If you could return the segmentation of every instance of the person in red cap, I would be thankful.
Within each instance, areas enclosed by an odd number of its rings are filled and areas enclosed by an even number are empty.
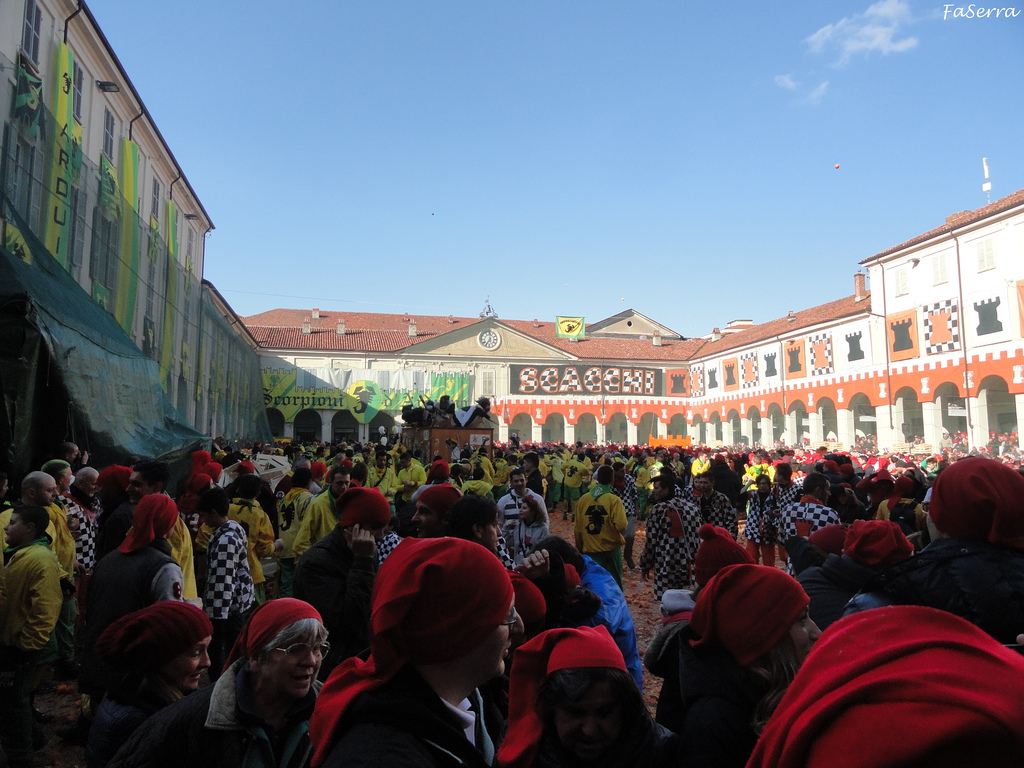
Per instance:
[[[890,496],[879,504],[875,516],[876,520],[891,520],[897,524],[906,536],[924,530],[926,515],[921,504],[914,499],[914,493],[916,484],[912,474],[902,474],[895,480]]]
[[[709,580],[698,596],[689,626],[684,629],[680,644],[680,669],[678,682],[665,681],[678,686],[686,709],[684,721],[664,724],[680,734],[687,767],[742,768],[753,749],[759,733],[821,632],[808,617],[808,597],[793,578],[775,568],[747,563],[725,567]]]
[[[841,617],[849,600],[875,575],[893,563],[913,554],[913,546],[895,522],[882,520],[857,520],[843,534],[844,538],[839,554],[829,554],[822,565],[809,567],[799,573],[797,579],[810,598],[810,616],[822,632]],[[817,531],[811,538],[833,528],[843,531],[838,525]]]
[[[989,768],[1016,768],[1024,764],[1024,660],[968,622],[947,612],[925,607],[898,606],[881,609],[840,619],[818,642],[768,722],[747,765],[751,768],[830,768],[838,764],[851,768],[960,768],[967,765]]]
[[[493,763],[500,725],[477,691],[479,686],[502,673],[512,627],[518,622],[510,576],[496,557],[481,546],[458,538],[418,539],[405,539],[381,566],[373,597],[369,656],[347,658],[332,673],[321,692],[309,728],[314,750],[312,765],[330,768],[389,765],[486,767]]]
[[[782,509],[780,529],[779,530],[780,540],[784,543],[795,537],[808,537],[815,531],[826,526],[840,524],[838,513],[827,504],[831,491],[830,481],[825,475],[817,472],[811,472],[803,481],[803,494],[798,502],[790,504]]]
[[[447,535],[446,516],[452,505],[462,497],[462,493],[452,485],[445,483],[428,486],[419,491],[415,500],[415,513],[412,518],[416,538],[437,538]]]
[[[201,609],[183,602],[162,601],[118,619],[101,634],[95,645],[96,654],[113,668],[111,685],[99,706],[90,731],[85,755],[88,766],[105,766],[121,746],[149,716],[198,689],[202,674],[210,665],[208,649],[214,627]]]
[[[510,677],[509,729],[496,756],[498,768],[531,768],[535,766],[655,766],[685,764],[685,758],[677,754],[678,737],[653,722],[638,689],[632,682],[615,643],[604,627],[569,629],[553,629],[542,633],[518,648]]]
[[[151,494],[142,498],[135,507],[133,526],[118,548],[97,562],[91,581],[92,596],[88,604],[80,640],[81,668],[78,684],[80,693],[89,696],[89,707],[97,707],[109,685],[111,668],[95,654],[94,645],[104,630],[119,618],[157,602],[165,600],[181,601],[183,593],[183,575],[171,552],[171,547],[166,537],[179,519],[176,506],[170,498],[162,494]]]
[[[368,636],[371,596],[378,567],[377,546],[391,517],[390,504],[376,488],[350,488],[338,498],[336,503],[339,519],[335,528],[306,552],[296,566],[294,584],[295,596],[308,602],[318,609],[332,638],[332,650],[324,659],[320,669],[321,679],[325,679],[342,660],[358,653],[370,645]]]
[[[1014,643],[1024,623],[1024,476],[995,460],[978,457],[957,460],[939,474],[933,487],[927,523],[932,542],[913,557],[895,563],[868,582],[847,608],[847,614],[885,605],[924,605],[950,611],[975,624],[1002,643]]]
[[[319,687],[316,675],[324,654],[328,652],[327,632],[316,609],[299,599],[283,598],[269,601],[253,611],[228,657],[229,666],[217,681],[155,714],[126,742],[109,764],[109,768],[179,768],[247,768],[251,766],[278,768],[306,765],[310,748],[308,725]]]

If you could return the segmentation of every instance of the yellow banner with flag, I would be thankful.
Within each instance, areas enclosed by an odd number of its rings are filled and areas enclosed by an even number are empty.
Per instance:
[[[73,108],[73,82],[74,56],[66,44],[61,41],[56,49],[55,78],[56,89],[54,107],[55,127],[49,173],[49,196],[45,226],[45,245],[64,268],[69,264],[71,215],[70,204],[71,188],[74,178],[75,155],[79,148],[74,143],[73,128],[75,122]]]
[[[585,338],[585,317],[576,317],[556,316],[556,336],[560,338],[581,339]]]

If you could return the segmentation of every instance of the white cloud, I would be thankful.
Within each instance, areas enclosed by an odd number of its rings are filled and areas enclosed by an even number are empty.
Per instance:
[[[811,52],[816,53],[836,49],[839,53],[838,65],[845,65],[854,55],[876,51],[884,54],[903,52],[916,46],[918,41],[912,35],[898,38],[901,28],[911,21],[910,7],[906,0],[881,0],[872,5],[863,13],[844,18],[837,22],[825,26],[804,40]]]
[[[828,81],[824,81],[816,87],[807,97],[807,101],[812,104],[819,104],[826,92],[829,84]]]
[[[799,84],[793,80],[792,76],[788,74],[784,75],[779,75],[775,76],[774,80],[777,86],[789,90],[793,90],[797,88]]]

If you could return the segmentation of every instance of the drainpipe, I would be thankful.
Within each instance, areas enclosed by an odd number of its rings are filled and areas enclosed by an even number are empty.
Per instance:
[[[146,110],[141,110],[139,114],[130,121],[129,126],[129,141],[133,141],[133,133],[134,123],[139,119],[144,116]]]
[[[66,44],[68,40],[68,28],[69,24],[76,16],[82,12],[83,8],[81,0],[79,0],[77,9],[69,16],[64,21],[63,42]]]
[[[969,385],[970,375],[966,335],[962,330],[961,337],[962,355],[964,374],[964,388],[965,394],[964,401],[967,423],[968,445],[970,448],[970,442],[973,424],[972,411],[970,403],[970,389]],[[959,313],[962,323],[966,313],[966,309],[964,305],[959,241],[956,235],[951,232],[955,248],[958,289]]]

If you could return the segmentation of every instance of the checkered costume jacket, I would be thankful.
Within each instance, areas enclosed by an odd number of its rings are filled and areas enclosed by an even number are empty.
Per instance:
[[[707,523],[724,528],[729,531],[735,540],[738,535],[738,525],[736,511],[726,495],[715,490],[710,499],[706,500],[698,498],[693,501],[698,510],[698,516],[702,523]]]
[[[627,517],[636,517],[638,506],[638,493],[635,479],[627,473],[624,478],[624,488],[620,491],[613,487],[613,491],[622,501]]]
[[[784,543],[790,538],[796,536],[808,536],[815,531],[828,525],[840,524],[840,518],[836,511],[820,503],[804,501],[798,501],[784,508],[782,514],[782,523],[780,527],[780,540]]]
[[[700,512],[696,503],[686,491],[677,490],[677,495],[670,499],[655,504],[647,520],[645,545],[640,560],[641,571],[654,571],[654,592],[656,599],[660,600],[666,590],[686,588],[690,581],[690,569],[699,546]]]
[[[254,601],[254,587],[247,559],[247,540],[245,530],[234,520],[228,520],[217,528],[210,537],[207,549],[207,581],[204,596],[204,604],[207,615],[212,619],[226,619],[231,615],[243,613],[251,607]]]

